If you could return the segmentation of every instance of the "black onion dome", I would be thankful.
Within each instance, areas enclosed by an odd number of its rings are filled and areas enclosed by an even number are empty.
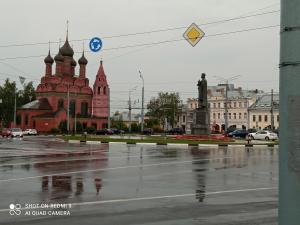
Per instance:
[[[58,53],[54,58],[54,60],[59,62],[63,62],[64,60],[64,59],[60,51],[60,49]]]
[[[78,60],[78,63],[82,65],[86,65],[88,62],[89,61],[85,58],[84,53],[83,51],[81,58]]]
[[[53,64],[54,61],[50,54],[50,49],[47,56],[44,60],[44,62],[47,64]]]
[[[75,67],[77,64],[75,60],[73,59],[72,58],[71,65],[71,66]]]
[[[60,51],[62,55],[62,56],[66,56],[73,57],[74,53],[74,52],[68,41],[68,40],[67,38],[64,44],[60,49]]]

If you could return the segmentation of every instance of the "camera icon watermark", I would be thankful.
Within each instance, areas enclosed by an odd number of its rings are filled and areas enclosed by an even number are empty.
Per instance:
[[[10,204],[9,207],[9,214],[11,215],[15,215],[19,216],[21,213],[21,204]]]

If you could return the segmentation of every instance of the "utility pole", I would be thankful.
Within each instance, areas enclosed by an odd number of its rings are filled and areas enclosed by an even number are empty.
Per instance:
[[[108,86],[108,129],[112,128],[111,127],[110,112],[110,89]]]
[[[220,81],[225,82],[226,87],[225,88],[225,100],[224,104],[225,116],[224,121],[225,119],[225,133],[228,129],[228,93],[229,81],[232,81],[236,79],[242,75],[236,75],[238,76],[234,76],[227,79],[222,77],[217,76],[213,76],[219,79]]]
[[[300,60],[300,46],[298,42],[300,39],[300,34],[299,30],[300,26],[300,0],[281,0],[280,54],[280,99],[279,103],[280,111],[280,130],[279,161],[279,204],[278,219],[279,225],[298,225],[300,220],[300,142],[300,119],[299,115],[300,107]]]
[[[69,135],[69,131],[70,125],[69,127],[70,121],[69,122],[70,118],[69,120],[70,114],[70,94],[69,89],[69,85],[68,83],[67,98],[67,132]]]
[[[16,127],[16,106],[17,96],[16,98],[17,94],[17,89],[15,86],[14,100],[14,125],[12,126]]]
[[[224,117],[225,121],[225,133],[227,132],[228,126],[228,80],[226,80],[225,96],[225,102],[224,106],[225,112],[225,119]]]
[[[274,107],[273,92],[273,88],[271,91],[271,111],[270,109],[271,115],[271,130],[274,131]]]
[[[129,105],[128,110],[129,108],[129,115],[128,113],[129,119],[129,133],[131,133],[131,111],[132,109],[131,104],[131,100],[130,91],[129,93],[129,99],[128,103]]]
[[[131,92],[135,90],[136,90],[137,86],[135,86],[135,87],[129,90],[129,99],[128,103],[129,115],[128,113],[129,119],[129,133],[131,133],[131,119],[132,121],[131,114],[132,107],[131,104]]]
[[[142,75],[141,71],[139,71],[140,77],[141,78],[143,83],[142,92],[142,102],[141,117],[141,132],[143,132],[144,128],[144,79]]]

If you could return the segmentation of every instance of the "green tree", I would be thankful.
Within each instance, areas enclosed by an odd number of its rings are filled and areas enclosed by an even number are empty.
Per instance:
[[[62,120],[60,123],[58,128],[61,132],[62,133],[67,133],[67,120]]]
[[[9,123],[13,121],[14,117],[14,113],[15,95],[16,93],[16,102],[17,108],[18,108],[27,103],[33,100],[35,100],[36,96],[32,81],[23,85],[23,90],[17,90],[16,87],[16,83],[13,81],[8,80],[10,79],[6,79],[4,83],[0,88],[0,98],[2,101],[2,103],[0,103],[0,119],[2,122],[4,127],[8,127]]]
[[[155,118],[150,118],[148,119],[147,119],[143,122],[145,122],[145,127],[149,128],[153,128],[155,126],[159,125],[159,120]]]
[[[35,100],[36,98],[36,94],[35,89],[33,85],[33,82],[29,82],[29,83],[23,85],[23,90],[20,90],[19,93],[19,98],[18,105],[21,106]]]
[[[139,132],[140,130],[140,126],[136,123],[132,123],[131,126],[131,131],[134,132]]]
[[[76,122],[76,132],[81,133],[83,131],[83,126],[82,123],[79,122],[79,121]],[[75,126],[74,126],[75,127]],[[75,129],[75,128],[74,129]]]
[[[147,106],[148,111],[147,115],[158,120],[160,123],[164,125],[164,121],[166,117],[168,121],[173,127],[174,127],[176,123],[176,118],[180,108],[182,107],[181,102],[179,95],[179,93],[172,93],[164,92],[166,93],[160,92],[157,97],[152,98]]]
[[[10,82],[10,80],[8,79],[6,79],[4,84],[2,85],[4,86],[0,86],[0,99],[2,100],[0,111],[1,120],[4,127],[6,127],[10,124],[9,123],[13,121],[14,117],[14,102],[15,97],[16,83],[14,82]]]
[[[111,120],[111,127],[114,128],[121,130],[127,130],[127,128],[124,122],[123,121],[122,115],[118,112],[119,111],[115,112],[115,113]]]

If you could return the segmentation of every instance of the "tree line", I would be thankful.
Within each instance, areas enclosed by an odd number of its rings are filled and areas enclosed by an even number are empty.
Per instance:
[[[8,79],[6,79],[3,85],[0,85],[0,120],[2,124],[2,127],[8,127],[9,123],[13,121],[14,117],[14,112],[15,96],[16,98],[16,102],[17,108],[36,99],[36,95],[34,85],[33,87],[33,82],[24,83],[22,86],[23,87],[19,90],[17,89],[15,81],[11,81]]]

